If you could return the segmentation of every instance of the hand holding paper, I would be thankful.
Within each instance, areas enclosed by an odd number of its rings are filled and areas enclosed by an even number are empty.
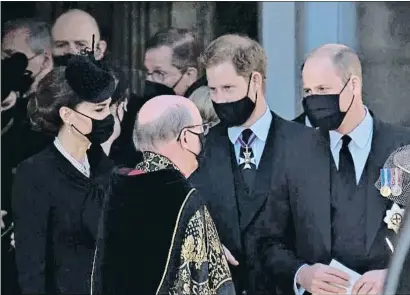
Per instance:
[[[349,284],[349,275],[342,271],[330,266],[318,263],[313,265],[301,268],[296,282],[309,292],[313,294],[343,294],[346,292],[346,288]]]
[[[361,276],[361,277],[355,284],[352,290],[352,294],[381,294],[383,288],[385,277],[387,273],[386,269],[382,270],[375,270],[367,272]]]
[[[349,275],[349,281],[347,287],[344,294],[354,294],[352,291],[353,287],[357,281],[359,281],[361,275],[347,267],[337,261],[333,259],[329,265]]]

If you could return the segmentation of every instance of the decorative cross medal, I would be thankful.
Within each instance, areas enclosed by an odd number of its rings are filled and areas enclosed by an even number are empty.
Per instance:
[[[394,197],[397,197],[401,195],[402,193],[402,180],[401,175],[402,177],[401,171],[402,173],[401,169],[397,168],[393,168],[392,171],[392,183],[391,192]]]
[[[391,184],[391,169],[387,168],[382,168],[380,171],[381,177],[380,175],[381,182],[381,186],[380,193],[382,196],[387,198],[388,197],[391,195],[390,182]]]
[[[400,226],[404,216],[405,210],[401,208],[395,203],[394,203],[391,208],[391,209],[386,211],[386,215],[384,219],[384,221],[387,225],[389,229],[393,230],[396,234],[399,232]]]
[[[243,140],[243,139],[239,137],[238,140],[241,146],[244,150],[242,154],[241,156],[240,154],[239,163],[240,165],[244,164],[244,168],[242,169],[250,169],[252,168],[250,164],[252,164],[256,165],[254,157],[252,157],[252,153],[253,153],[250,147],[256,138],[256,134],[252,134],[249,139],[247,145]]]

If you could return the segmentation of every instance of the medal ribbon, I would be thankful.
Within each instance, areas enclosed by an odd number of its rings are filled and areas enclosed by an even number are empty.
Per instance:
[[[399,186],[401,186],[402,182],[402,170],[399,168],[395,168],[395,184]]]
[[[392,187],[394,187],[397,183],[397,168],[393,168],[391,171],[392,176],[391,183]]]
[[[390,187],[391,177],[391,170],[387,168],[382,168],[381,171],[381,187]]]
[[[248,144],[245,144],[245,143],[240,136],[239,138],[238,136],[238,141],[242,147],[246,149],[246,148],[250,148],[250,147],[255,140],[256,138],[256,136],[253,132],[248,141]]]

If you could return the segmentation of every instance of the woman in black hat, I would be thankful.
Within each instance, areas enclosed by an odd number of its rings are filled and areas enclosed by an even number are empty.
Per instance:
[[[35,97],[29,104],[28,110],[33,126],[42,131],[55,135],[54,143],[38,154],[25,161],[18,167],[13,188],[13,210],[15,238],[16,258],[20,288],[23,294],[89,294],[90,278],[101,205],[108,178],[112,165],[101,146],[104,142],[110,141],[114,131],[114,118],[110,111],[111,97],[115,90],[115,80],[111,74],[96,66],[87,56],[75,56],[70,61],[66,68],[57,67],[41,81]]]

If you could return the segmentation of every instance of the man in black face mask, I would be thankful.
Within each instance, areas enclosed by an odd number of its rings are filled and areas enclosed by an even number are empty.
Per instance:
[[[209,129],[207,124],[203,122],[198,110],[192,102],[183,97],[167,95],[153,98],[142,107],[136,120],[134,139],[143,153],[144,160],[134,169],[121,169],[114,172],[111,193],[107,196],[104,208],[99,242],[96,249],[95,264],[93,271],[91,294],[183,294],[219,294],[230,295],[234,293],[231,275],[211,216],[198,191],[194,189],[187,178],[202,164],[201,159],[204,151],[205,136]],[[119,257],[119,251],[123,254]]]
[[[180,95],[188,98],[195,90],[207,83],[206,78],[199,79],[198,60],[200,53],[200,49],[193,33],[186,29],[172,28],[159,31],[147,41],[144,62],[144,76],[142,77],[145,81],[144,90],[142,97],[134,97],[130,99],[124,119],[122,123],[122,133],[116,144],[117,144],[118,155],[115,156],[117,164],[124,164],[134,168],[136,163],[141,160],[140,153],[136,151],[132,139],[132,133],[136,116],[143,104],[152,98],[161,95]]]
[[[193,176],[193,181],[206,199],[223,243],[236,259],[230,259],[237,294],[264,294],[267,284],[257,256],[258,248],[250,232],[267,196],[275,184],[275,175],[280,174],[277,164],[282,160],[282,150],[287,148],[285,137],[297,136],[300,130],[308,129],[282,119],[270,110],[266,103],[264,88],[267,62],[264,50],[256,41],[236,35],[225,35],[212,42],[204,52],[202,58],[205,67],[214,108],[220,120],[220,124],[212,128],[207,137],[206,154],[204,164]]]
[[[402,127],[389,125],[378,120],[364,105],[362,99],[362,71],[359,59],[353,50],[341,44],[327,44],[313,51],[306,59],[302,73],[304,97],[303,106],[306,116],[306,124],[318,128],[313,134],[302,134],[299,139],[303,145],[299,151],[287,153],[292,160],[286,173],[292,173],[287,178],[288,196],[284,202],[282,219],[290,221],[288,227],[267,229],[260,239],[263,257],[266,257],[267,271],[280,280],[282,289],[288,290],[284,294],[291,294],[293,288],[296,295],[306,291],[313,294],[380,294],[391,252],[386,245],[385,238],[394,234],[383,220],[393,203],[379,194],[381,193],[387,197],[391,192],[392,181],[389,177],[380,193],[374,185],[385,160],[395,149],[410,143],[410,130]],[[345,272],[328,265],[333,259],[363,276],[356,282]],[[264,220],[273,220],[277,219],[271,211],[277,204],[278,200],[272,200],[266,207]],[[353,288],[348,292],[349,282]]]
[[[101,37],[100,30],[96,21],[89,13],[78,9],[72,9],[59,16],[52,27],[53,47],[53,56],[55,64],[61,66],[66,66],[68,61],[72,55],[77,55],[86,49],[93,49],[94,56],[97,61],[101,61],[104,57],[107,47],[106,41],[102,40]],[[95,40],[94,48],[92,48],[92,36],[95,35]]]

